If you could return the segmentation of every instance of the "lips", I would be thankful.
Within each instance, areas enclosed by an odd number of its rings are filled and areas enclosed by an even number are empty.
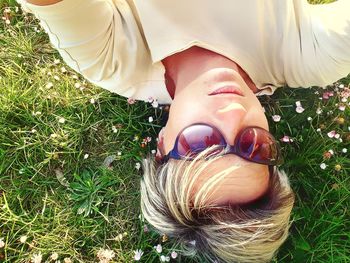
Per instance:
[[[228,85],[216,89],[208,95],[210,95],[211,96],[221,94],[233,94],[241,96],[243,96],[243,94],[241,90],[237,87],[232,85]]]

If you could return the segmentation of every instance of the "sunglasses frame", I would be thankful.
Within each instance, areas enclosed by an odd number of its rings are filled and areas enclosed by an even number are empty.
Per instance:
[[[270,132],[263,128],[255,126],[250,126],[246,127],[239,131],[235,139],[235,144],[233,145],[228,144],[226,139],[221,130],[211,125],[204,123],[194,123],[182,129],[177,136],[173,148],[168,154],[162,155],[159,161],[162,164],[166,163],[169,159],[184,160],[192,160],[195,158],[188,156],[183,156],[178,153],[177,148],[178,141],[181,133],[188,128],[192,126],[200,125],[207,126],[217,131],[222,137],[225,143],[224,147],[224,155],[229,154],[234,154],[248,161],[255,163],[267,165],[272,166],[279,165],[283,163],[283,159],[282,161],[280,146],[278,142]],[[251,128],[261,130],[266,133],[268,133],[273,142],[275,143],[277,152],[277,159],[274,161],[259,161],[248,158],[240,154],[240,152],[237,147],[237,141],[244,132],[248,129],[253,129]],[[163,149],[159,149],[159,141],[158,143],[158,147],[160,154]]]

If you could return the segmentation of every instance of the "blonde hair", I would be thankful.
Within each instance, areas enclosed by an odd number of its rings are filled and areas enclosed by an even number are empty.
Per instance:
[[[210,261],[223,262],[269,262],[273,257],[275,253],[288,236],[290,214],[294,203],[294,195],[291,189],[285,172],[275,169],[270,177],[269,188],[266,194],[257,201],[247,205],[238,205],[216,206],[205,204],[212,190],[219,182],[221,178],[236,169],[235,165],[214,175],[195,192],[193,191],[194,183],[199,176],[213,162],[222,156],[223,152],[212,154],[214,149],[210,148],[200,154],[192,161],[170,159],[167,163],[157,167],[152,159],[144,159],[144,177],[141,181],[141,209],[146,220],[160,233],[175,238],[180,244],[185,255],[201,256]]]

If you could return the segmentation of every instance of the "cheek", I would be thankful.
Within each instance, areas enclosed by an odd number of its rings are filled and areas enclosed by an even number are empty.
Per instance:
[[[248,126],[256,126],[269,130],[268,122],[265,114],[261,108],[260,107],[256,107],[252,109],[248,112],[248,113],[245,120],[245,125]]]

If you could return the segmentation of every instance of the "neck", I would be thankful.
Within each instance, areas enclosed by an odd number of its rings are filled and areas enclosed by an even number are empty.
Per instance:
[[[258,90],[253,82],[245,71],[235,62],[217,53],[195,46],[184,51],[177,53],[166,58],[162,61],[166,70],[165,76],[167,89],[173,99],[179,92],[200,75],[209,70],[220,67],[226,67],[237,71],[242,77],[252,91],[256,93]]]

